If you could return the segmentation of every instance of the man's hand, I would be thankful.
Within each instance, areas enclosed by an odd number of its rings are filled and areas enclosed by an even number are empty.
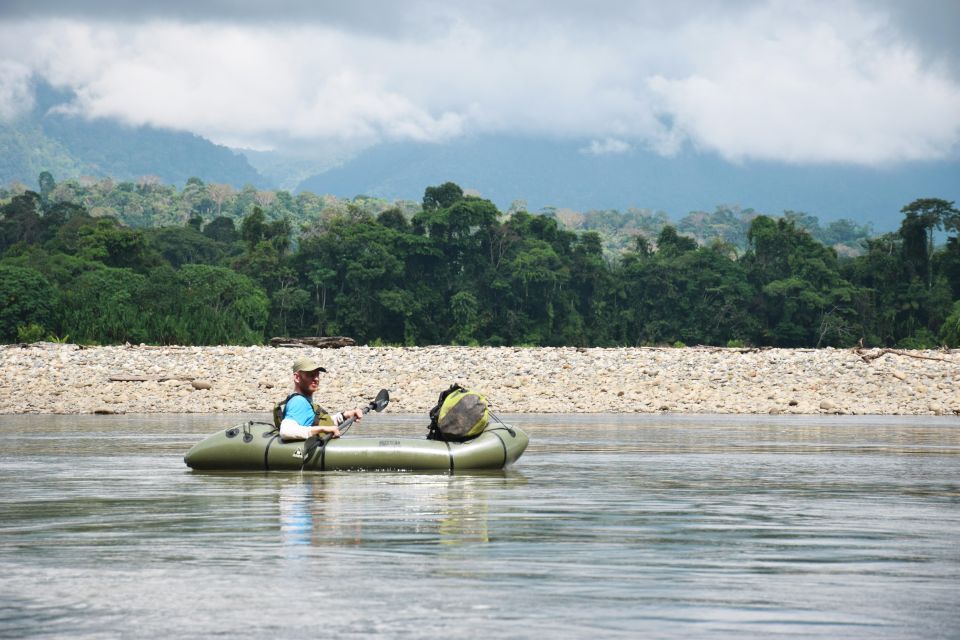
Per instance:
[[[311,427],[309,432],[311,436],[314,436],[326,433],[332,434],[332,437],[336,438],[340,437],[341,433],[338,427],[334,426],[314,426],[316,427]]]
[[[353,418],[355,422],[360,422],[364,415],[362,410],[355,408],[356,409],[346,410],[342,414],[345,420]]]

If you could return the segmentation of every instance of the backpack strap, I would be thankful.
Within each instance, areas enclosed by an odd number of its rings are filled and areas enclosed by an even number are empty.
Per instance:
[[[313,410],[315,417],[312,426],[333,426],[333,420],[329,413],[319,404],[309,401]],[[276,404],[273,411],[274,425],[276,429],[279,429],[285,413],[285,409],[290,400],[296,396],[303,396],[306,400],[306,396],[298,392],[294,392],[289,395],[282,401]]]
[[[273,422],[276,429],[279,430],[282,421],[284,417],[286,406],[292,397],[299,395],[303,395],[298,393],[292,393],[283,400],[275,404],[273,410]]]

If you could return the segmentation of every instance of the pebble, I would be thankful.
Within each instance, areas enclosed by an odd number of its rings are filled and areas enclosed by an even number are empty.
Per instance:
[[[889,353],[868,362],[850,350],[679,348],[612,348],[350,347],[339,349],[240,347],[115,346],[84,348],[68,344],[0,345],[0,414],[53,413],[261,413],[265,415],[292,390],[291,362],[301,355],[316,358],[329,371],[321,377],[317,400],[330,411],[365,405],[383,387],[391,392],[390,412],[424,414],[436,403],[439,393],[455,382],[482,392],[500,413],[625,413],[642,412],[758,414],[843,412],[851,414],[960,415],[960,350],[904,352],[924,358]],[[923,385],[895,381],[925,379]]]

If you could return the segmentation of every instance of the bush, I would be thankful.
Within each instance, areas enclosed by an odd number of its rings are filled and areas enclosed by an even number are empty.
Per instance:
[[[933,332],[926,328],[920,328],[913,333],[910,337],[900,340],[897,344],[898,347],[906,349],[936,349],[941,345]]]
[[[954,303],[952,311],[945,321],[941,329],[940,337],[945,345],[952,348],[960,347],[960,299]]]
[[[27,325],[22,325],[17,327],[17,338],[19,342],[26,343],[32,343],[39,342],[43,337],[46,332],[44,328],[40,325],[35,323],[31,323]]]
[[[0,264],[0,341],[7,342],[18,339],[22,342],[40,340],[44,334],[42,327],[49,322],[56,295],[48,280],[40,272],[27,268]],[[31,333],[31,325],[41,327],[41,334],[34,340],[25,340],[20,337],[21,327]]]

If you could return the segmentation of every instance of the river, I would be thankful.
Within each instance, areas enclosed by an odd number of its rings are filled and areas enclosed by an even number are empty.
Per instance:
[[[506,417],[529,432],[532,444],[516,466],[503,472],[458,474],[338,473],[209,474],[190,471],[181,460],[187,447],[240,416],[0,416],[0,636],[76,638],[150,637],[311,638],[325,637],[454,638],[683,638],[698,637],[947,638],[960,636],[960,419],[801,416],[521,415]],[[370,416],[347,436],[398,436],[424,432],[423,418],[387,413]]]

